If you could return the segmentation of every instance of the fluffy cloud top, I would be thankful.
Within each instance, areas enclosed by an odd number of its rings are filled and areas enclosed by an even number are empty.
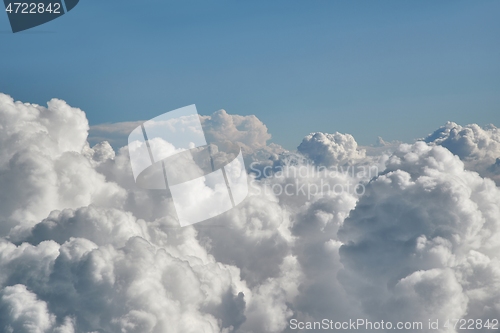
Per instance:
[[[482,175],[494,179],[499,185],[500,181],[500,129],[490,125],[484,129],[475,124],[468,125],[464,127],[452,122],[448,122],[447,124],[425,138],[425,142],[445,147],[460,158],[465,164],[468,169],[478,172]]]
[[[0,187],[0,206],[1,216],[0,235],[7,235],[10,228],[21,230],[28,228],[39,222],[53,210],[86,206],[92,203],[106,205],[123,198],[124,192],[116,184],[105,181],[105,177],[94,169],[90,161],[81,154],[86,145],[88,125],[84,112],[76,108],[72,108],[63,101],[54,99],[49,102],[47,107],[13,101],[10,96],[0,94],[0,124],[2,130],[0,136]]]
[[[342,165],[353,161],[357,161],[365,157],[365,150],[359,150],[357,143],[352,135],[348,134],[342,134],[337,132],[332,134],[318,132],[310,134],[303,139],[302,143],[298,146],[298,151],[306,156],[319,165],[324,165],[328,166],[337,165]]]
[[[230,115],[223,110],[201,118],[208,141],[237,142],[244,148],[246,162],[256,162],[261,176],[253,180],[249,197],[235,208],[206,222],[180,229],[172,202],[166,192],[142,190],[135,185],[126,145],[115,152],[107,141],[91,146],[87,143],[89,127],[84,113],[60,100],[51,100],[46,107],[14,101],[9,95],[0,95],[0,332],[74,333],[117,332],[224,332],[258,333],[291,331],[288,320],[317,321],[326,318],[336,321],[365,318],[375,321],[424,321],[430,319],[459,318],[489,319],[500,318],[500,190],[491,179],[497,174],[498,130],[471,125],[463,127],[450,123],[421,142],[396,146],[393,153],[382,152],[367,157],[351,135],[318,133],[305,137],[295,154],[270,143],[266,126],[255,117]],[[454,332],[453,328],[429,331],[424,324],[423,332]],[[366,172],[366,167],[375,166],[376,173]]]

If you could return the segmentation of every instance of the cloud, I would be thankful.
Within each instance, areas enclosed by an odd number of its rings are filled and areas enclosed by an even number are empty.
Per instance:
[[[240,146],[244,156],[244,160],[247,167],[253,164],[255,167],[262,168],[273,163],[272,161],[277,160],[279,155],[286,151],[282,147],[274,143],[266,143],[271,139],[271,135],[268,131],[266,125],[253,115],[245,116],[228,114],[225,110],[219,110],[208,116],[201,116],[202,126],[208,143],[216,143],[223,150],[229,151],[232,144],[236,143]]]
[[[47,216],[53,209],[75,208],[93,203],[105,205],[123,199],[124,191],[115,184],[106,182],[104,176],[97,172],[81,152],[86,147],[88,124],[83,111],[69,106],[63,101],[54,99],[49,102],[47,107],[13,101],[9,96],[0,93],[0,121],[3,129],[0,135],[1,148],[0,155],[0,187],[7,190],[0,191],[1,228],[0,235],[6,235],[12,227],[21,232],[32,226]]]
[[[425,142],[445,147],[460,158],[465,164],[468,169],[477,172],[484,177],[492,178],[500,185],[500,130],[492,125],[482,128],[476,124],[467,125],[463,127],[453,122],[449,122],[425,138]]]
[[[359,150],[357,143],[352,135],[348,134],[342,134],[337,132],[332,134],[318,132],[310,134],[303,139],[302,143],[298,146],[298,151],[306,156],[319,165],[324,165],[329,166],[337,164],[343,165],[350,161],[363,159],[365,156],[365,150]]]
[[[136,128],[141,125],[145,121],[129,121],[131,122],[126,122],[110,123],[94,125],[90,127],[89,132],[89,136],[88,140],[91,145],[98,144],[105,141],[112,145],[116,149],[120,148],[127,145],[127,139],[129,134]]]
[[[245,152],[250,152],[262,149],[266,150],[271,147],[282,152],[283,149],[275,144],[267,145],[267,142],[271,137],[266,126],[258,118],[253,115],[245,116],[228,114],[225,110],[219,110],[208,116],[200,116],[200,118],[207,142],[217,142],[219,143],[227,141],[239,143]],[[124,122],[100,124],[91,126],[89,133],[89,142],[94,145],[106,141],[110,143],[116,150],[126,145],[128,136],[134,129],[144,123],[144,121],[132,121],[130,122]]]
[[[28,291],[24,285],[7,286],[1,293],[2,310],[0,310],[4,317],[2,321],[10,323],[2,328],[5,332],[35,333],[40,333],[45,332],[55,324],[55,316],[49,313],[47,307],[46,303],[37,299],[36,295]]]
[[[500,248],[500,225],[498,217],[500,212],[500,190],[491,180],[464,169],[464,163],[445,148],[440,146],[430,146],[423,142],[418,142],[413,145],[403,145],[389,158],[385,172],[369,183],[366,192],[339,231],[340,240],[344,243],[340,249],[340,258],[344,267],[340,274],[343,286],[361,302],[364,311],[373,318],[389,318],[393,320],[417,320],[440,319],[443,323],[448,318],[466,318],[483,319],[492,315],[498,315],[500,290],[494,286],[498,286],[498,255]],[[487,274],[477,268],[472,268],[480,257]],[[488,305],[488,310],[476,307],[479,303]],[[479,285],[472,281],[483,281]]]
[[[365,152],[349,134],[313,133],[302,140],[297,152],[289,152],[269,142],[270,136],[265,125],[253,116],[230,115],[222,110],[201,119],[208,141],[221,143],[236,142],[241,146],[252,177],[249,197],[235,208],[208,221],[180,229],[173,204],[166,191],[140,189],[134,182],[127,145],[114,149],[107,141],[89,145],[89,128],[84,112],[54,98],[46,107],[16,101],[0,93],[0,269],[0,330],[7,332],[73,333],[78,332],[178,332],[267,333],[290,332],[289,320],[309,321],[357,319],[411,321],[459,317],[489,320],[500,317],[500,223],[500,189],[494,184],[497,132],[493,127],[448,125],[426,140],[409,145],[396,143]],[[91,134],[126,136],[138,123],[92,126]]]
[[[201,118],[204,131],[207,138],[207,142],[212,142],[231,141],[240,143],[243,147],[248,148],[253,150],[266,147],[266,143],[271,137],[265,125],[256,117],[252,115],[250,116],[230,115],[224,110],[220,110],[209,116],[202,116]]]

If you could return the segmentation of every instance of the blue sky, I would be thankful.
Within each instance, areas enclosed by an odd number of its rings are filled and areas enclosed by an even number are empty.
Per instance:
[[[54,96],[85,110],[91,124],[148,119],[173,109],[195,103],[202,115],[221,109],[241,115],[255,114],[267,125],[274,141],[288,148],[295,148],[306,134],[314,131],[351,133],[362,144],[372,144],[379,135],[386,140],[410,140],[424,136],[449,120],[465,125],[471,123],[500,125],[500,1],[155,1],[111,1],[81,0],[79,5],[67,15],[39,27],[16,34],[11,34],[6,15],[0,15],[1,58],[0,69],[0,91],[12,95],[15,99],[43,104]]]

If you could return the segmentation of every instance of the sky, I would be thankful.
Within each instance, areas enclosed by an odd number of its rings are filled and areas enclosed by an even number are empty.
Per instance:
[[[85,111],[91,125],[149,119],[164,112],[195,103],[200,114],[208,115],[221,108],[232,114],[255,115],[266,124],[275,142],[289,149],[296,149],[302,138],[315,131],[351,133],[361,145],[375,144],[377,137],[408,142],[425,136],[450,120],[463,125],[471,123],[500,125],[500,39],[499,1],[424,1],[412,2],[390,1],[280,1],[264,2],[216,1],[94,1],[82,0],[76,8],[61,18],[24,32],[11,34],[6,15],[0,15],[0,31],[2,59],[0,66],[0,91],[18,100],[45,105],[53,96]]]
[[[10,33],[6,15],[0,15],[1,60],[0,67],[0,332],[31,333],[293,333],[313,322],[345,323],[362,321],[393,323],[376,332],[403,331],[396,323],[423,324],[411,330],[426,333],[498,332],[500,313],[500,88],[499,1],[281,1],[253,2],[231,1],[83,1],[68,14],[42,26],[15,34]],[[186,126],[212,144],[208,155],[179,152],[177,142],[186,137]],[[194,102],[202,116],[144,121]],[[206,220],[185,227],[182,219],[185,212]],[[134,130],[136,139],[121,148],[115,144]],[[156,130],[156,124],[182,135],[178,138]],[[379,135],[386,141],[370,148]],[[200,136],[187,146],[205,143]],[[137,178],[137,165],[147,167]],[[375,331],[363,325],[357,332]]]

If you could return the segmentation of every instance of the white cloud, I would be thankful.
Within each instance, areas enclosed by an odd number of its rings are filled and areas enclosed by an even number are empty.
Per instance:
[[[115,152],[107,141],[91,146],[87,143],[89,127],[83,112],[55,99],[46,107],[15,102],[9,96],[0,94],[0,273],[0,326],[2,331],[66,333],[85,332],[223,332],[260,333],[289,331],[288,320],[345,320],[361,318],[376,320],[423,320],[456,317],[488,319],[500,318],[500,190],[492,180],[497,153],[497,129],[448,125],[424,141],[409,145],[391,145],[365,153],[351,135],[318,133],[305,137],[296,154],[270,143],[266,126],[255,117],[230,115],[223,110],[201,118],[208,141],[237,142],[243,147],[246,162],[257,162],[251,170],[261,175],[252,184],[249,197],[235,208],[205,223],[180,229],[171,199],[161,191],[139,189],[135,184],[126,145]],[[134,123],[96,126],[91,131],[125,136],[138,124]]]
[[[266,143],[271,137],[267,130],[267,127],[256,117],[252,115],[250,116],[230,115],[224,110],[220,110],[209,116],[202,116],[201,118],[204,131],[207,138],[207,142],[213,142],[230,141],[237,142],[253,150],[266,147]]]
[[[80,154],[86,145],[88,124],[83,111],[69,106],[63,101],[54,99],[49,102],[47,108],[36,105],[14,102],[10,96],[0,94],[0,121],[3,129],[0,135],[1,148],[0,155],[0,189],[0,210],[2,210],[0,235],[6,235],[12,227],[22,230],[30,227],[44,218],[54,209],[75,208],[93,203],[106,205],[122,199],[124,191],[112,183],[106,182],[103,175],[97,172],[85,157]]]
[[[329,166],[338,164],[341,165],[357,160],[362,160],[365,156],[365,150],[359,150],[357,143],[352,135],[348,134],[342,134],[337,132],[332,134],[318,132],[310,134],[303,139],[302,143],[298,146],[298,151],[306,156],[319,165],[324,165]]]
[[[500,130],[492,125],[482,128],[476,124],[467,125],[463,127],[453,122],[448,122],[447,124],[425,138],[425,141],[432,144],[441,145],[447,148],[454,154],[458,155],[465,164],[468,169],[477,172],[484,177],[490,177],[500,184]]]
[[[340,255],[344,268],[341,272],[341,280],[348,293],[360,301],[365,311],[374,318],[385,318],[410,320],[439,319],[469,317],[473,312],[477,319],[485,319],[489,315],[497,316],[500,296],[497,280],[500,276],[496,267],[500,250],[500,200],[500,191],[490,179],[481,178],[478,174],[465,170],[463,162],[446,149],[439,146],[430,146],[421,141],[413,145],[402,145],[388,160],[386,172],[367,185],[367,191],[345,222],[339,233],[343,245],[340,249]],[[477,262],[478,257],[482,258],[484,269],[490,272],[489,277],[471,267],[472,262]],[[480,312],[477,303],[489,304],[490,310]],[[474,286],[476,280],[482,280],[484,284]]]
[[[47,307],[46,303],[37,299],[36,295],[27,290],[24,285],[7,286],[1,293],[0,301],[2,305],[0,309],[2,318],[2,323],[8,323],[7,325],[3,324],[2,331],[6,332],[33,333],[43,333],[48,331],[55,323],[55,316],[49,313]]]

